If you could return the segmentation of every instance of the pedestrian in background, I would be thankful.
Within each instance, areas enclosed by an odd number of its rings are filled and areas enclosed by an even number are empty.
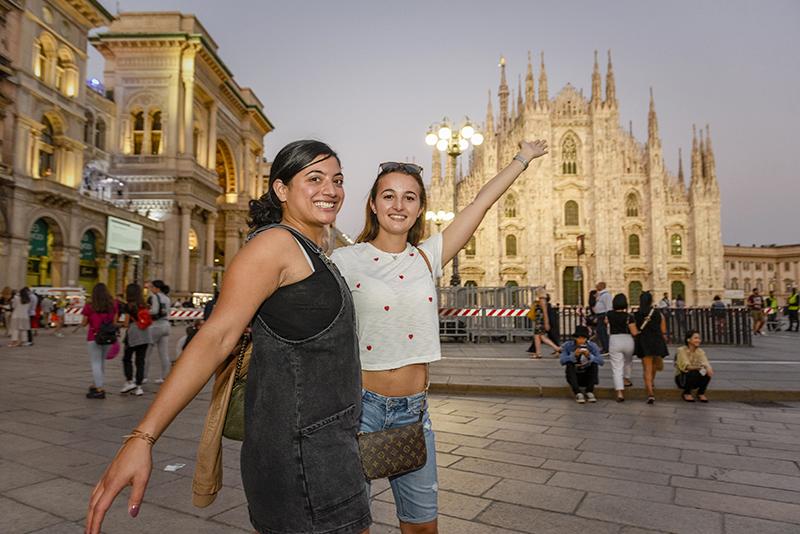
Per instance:
[[[768,295],[765,299],[765,308],[767,330],[773,332],[780,331],[779,320],[778,322],[779,306],[778,301],[774,294],[774,291],[769,291]]]
[[[104,388],[104,368],[107,354],[113,343],[106,343],[104,339],[96,339],[103,329],[103,335],[108,329],[109,323],[115,326],[118,319],[118,309],[114,300],[107,287],[104,283],[98,283],[93,287],[91,299],[83,308],[81,326],[88,326],[87,337],[87,348],[90,360],[93,383],[85,397],[92,399],[105,399],[106,395]]]
[[[651,292],[643,292],[640,297],[639,308],[634,315],[636,327],[635,334],[637,338],[635,352],[636,356],[642,360],[645,387],[647,395],[647,403],[652,405],[655,401],[654,390],[654,383],[656,372],[663,369],[663,359],[668,353],[666,342],[667,334],[666,320],[659,310],[653,306],[653,298]]]
[[[23,344],[22,339],[30,329],[30,308],[32,305],[31,292],[26,286],[19,291],[20,292],[12,297],[11,306],[12,310],[10,319],[11,331],[11,343],[7,346],[12,347],[18,347]]]
[[[33,291],[29,290],[30,306],[28,311],[29,313],[29,326],[27,332],[27,342],[24,343],[25,346],[29,346],[33,345],[33,339],[35,330],[38,330],[38,323],[36,319],[39,301],[38,296]],[[23,289],[28,289],[27,287]]]
[[[620,293],[614,296],[612,303],[612,310],[606,314],[606,320],[610,335],[609,342],[609,356],[617,402],[624,402],[624,387],[632,387],[631,376],[634,347],[635,320],[628,310],[628,300],[624,294]]]
[[[122,323],[127,330],[124,341],[124,347],[123,366],[126,382],[120,393],[132,393],[137,396],[143,395],[142,385],[144,376],[146,358],[148,349],[153,340],[150,331],[152,321],[149,308],[145,302],[141,286],[132,282],[126,288],[126,301],[122,309],[124,316]],[[135,382],[132,359],[135,354]]]
[[[541,347],[542,343],[552,347],[556,355],[560,352],[561,348],[549,338],[548,334],[551,327],[548,311],[548,305],[546,301],[546,291],[542,288],[537,288],[535,292],[536,301],[532,307],[533,313],[533,337],[532,342],[527,351],[531,354],[531,358],[538,359],[542,357],[541,352]]]
[[[11,325],[12,303],[13,293],[10,287],[5,286],[0,294],[0,318],[6,331],[6,337],[11,336]]]
[[[606,283],[602,281],[597,283],[596,287],[597,291],[597,301],[594,306],[594,310],[597,322],[597,337],[603,353],[608,353],[609,347],[609,337],[607,325],[605,319],[606,313],[612,310],[613,305],[611,293],[606,287]]]
[[[51,316],[53,309],[53,301],[48,295],[44,295],[40,302],[40,324],[42,328],[46,329],[50,328]]]
[[[714,372],[704,352],[700,347],[701,339],[698,330],[689,330],[685,337],[685,345],[679,349],[675,359],[675,381],[678,388],[682,390],[682,399],[687,402],[695,402],[695,398],[692,394],[692,390],[697,390],[697,399],[701,402],[709,402],[705,393]]]
[[[797,288],[793,286],[791,293],[787,299],[787,304],[786,308],[789,319],[788,331],[792,331],[792,325],[794,325],[794,331],[796,332],[800,331],[800,320],[798,319],[798,315],[800,308],[800,296],[797,292]]]
[[[170,330],[169,316],[171,305],[168,295],[170,288],[161,280],[153,280],[147,284],[147,288],[150,293],[149,302],[151,315],[153,322],[151,329],[152,342],[150,346],[150,353],[147,358],[147,362],[158,352],[161,365],[161,376],[154,381],[158,384],[163,383],[171,369],[171,360],[168,349]]]
[[[762,329],[764,325],[764,317],[763,310],[764,304],[762,296],[760,296],[758,288],[753,288],[751,295],[747,298],[747,307],[750,312],[753,323],[753,335],[763,335]]]
[[[596,398],[593,392],[594,388],[598,383],[598,367],[604,363],[598,345],[588,339],[590,331],[586,326],[578,325],[573,335],[573,339],[566,342],[562,345],[560,364],[565,367],[566,380],[575,396],[576,402],[580,404],[587,402],[594,403]],[[587,393],[583,393],[582,388]]]
[[[66,301],[60,297],[55,300],[54,306],[54,314],[55,330],[54,335],[57,337],[63,337],[63,333],[61,331],[64,323],[65,315]]]
[[[560,332],[560,322],[559,307],[551,305],[551,298],[549,293],[546,296],[547,313],[550,327],[547,334],[548,338],[555,344],[560,346],[561,341]]]
[[[715,295],[711,305],[711,312],[714,322],[716,336],[723,336],[726,331],[726,311],[727,307],[719,295]]]

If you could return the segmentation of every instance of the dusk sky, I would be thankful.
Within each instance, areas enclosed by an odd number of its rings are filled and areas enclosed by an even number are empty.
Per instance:
[[[414,160],[430,170],[430,151],[423,139],[429,125],[446,115],[458,121],[466,115],[483,122],[489,89],[496,100],[500,55],[506,55],[510,87],[516,88],[518,74],[524,77],[528,51],[544,51],[551,98],[568,82],[590,95],[593,50],[600,51],[604,79],[606,49],[612,50],[622,125],[632,120],[636,139],[647,140],[648,87],[653,87],[667,168],[676,174],[679,146],[684,150],[684,170],[688,178],[692,125],[710,124],[722,197],[723,240],[725,244],[800,243],[800,174],[795,157],[800,157],[800,1],[568,1],[552,2],[524,1],[398,2],[362,1],[124,0],[101,0],[110,11],[178,11],[195,14],[219,45],[219,53],[242,86],[252,88],[264,104],[265,113],[277,128],[265,138],[266,154],[270,160],[285,143],[300,138],[317,138],[329,143],[342,156],[348,198],[337,223],[346,233],[357,234],[363,222],[363,205],[380,161]],[[90,50],[90,76],[102,78],[102,57]]]

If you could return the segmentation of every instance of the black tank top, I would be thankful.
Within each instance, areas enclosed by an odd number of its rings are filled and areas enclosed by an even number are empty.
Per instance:
[[[319,256],[319,248],[303,238],[295,238],[307,253],[313,265],[314,272],[306,278],[290,285],[278,288],[259,308],[258,314],[271,330],[286,340],[300,340],[308,338],[318,333],[331,324],[341,307],[341,295],[333,275]]]

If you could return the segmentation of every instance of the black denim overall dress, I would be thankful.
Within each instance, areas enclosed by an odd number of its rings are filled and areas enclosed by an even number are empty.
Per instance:
[[[314,266],[315,273],[302,281],[280,288],[264,302],[252,322],[253,353],[250,361],[245,399],[245,434],[241,452],[241,475],[253,526],[262,534],[314,533],[339,534],[359,533],[371,524],[369,501],[360,461],[357,439],[361,410],[361,378],[353,302],[347,285],[336,268],[318,247],[294,229],[279,225],[294,235],[306,251]],[[318,307],[325,306],[324,293],[341,297],[337,313],[333,308],[334,320],[314,326],[310,335],[308,322]],[[284,329],[282,337],[269,322],[276,310],[281,310],[280,323]],[[285,331],[293,325],[306,337],[296,339]],[[257,229],[250,237],[275,225]]]

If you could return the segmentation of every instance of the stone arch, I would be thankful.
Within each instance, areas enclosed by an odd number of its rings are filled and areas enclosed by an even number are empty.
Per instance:
[[[100,270],[101,264],[104,264],[105,240],[104,233],[93,224],[89,224],[78,234],[80,235],[78,269],[78,283],[89,292],[98,282],[104,282],[106,279],[101,279]]]
[[[98,224],[91,222],[81,228],[78,234],[79,236],[83,236],[85,233],[90,231],[94,233],[97,240],[97,248],[105,254],[105,243],[106,239],[105,232]]]
[[[639,193],[635,190],[631,190],[626,194],[625,201],[625,208],[627,217],[639,217],[641,213],[641,201]]]
[[[28,222],[27,229],[28,246],[27,253],[26,286],[63,286],[64,274],[64,258],[63,250],[65,245],[66,225],[55,215],[44,210],[37,210]]]
[[[561,163],[561,175],[575,175],[580,173],[580,162],[581,144],[580,139],[576,133],[569,129],[562,137],[559,143]]]
[[[516,235],[510,234],[505,237],[505,255],[508,257],[516,257],[517,255],[518,241]]]
[[[218,183],[224,193],[237,193],[237,185],[235,159],[228,143],[222,139],[218,139],[216,149],[216,170],[218,178]]]
[[[52,66],[56,56],[57,44],[55,39],[47,32],[43,32],[34,40],[33,70],[36,77],[45,82],[49,83]]]
[[[576,200],[568,200],[564,205],[564,226],[580,226],[580,215],[579,206]]]
[[[63,247],[66,245],[66,231],[67,225],[61,218],[61,217],[50,212],[46,209],[42,208],[43,209],[36,210],[28,219],[26,227],[26,231],[30,230],[34,223],[40,219],[44,219],[50,227],[58,230],[58,232],[54,232],[54,246]]]

